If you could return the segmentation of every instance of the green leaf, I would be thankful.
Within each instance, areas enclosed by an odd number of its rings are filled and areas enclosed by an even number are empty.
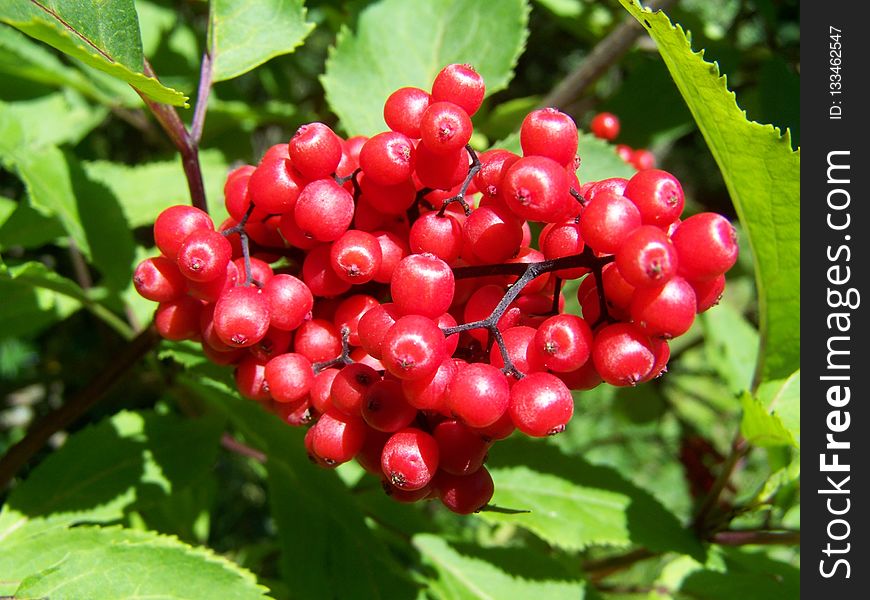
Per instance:
[[[81,164],[89,180],[99,183],[110,190],[119,202],[128,226],[134,228],[152,225],[160,212],[171,205],[189,203],[190,194],[182,166],[177,160],[146,163],[134,166],[129,166],[107,161],[86,161]],[[223,201],[223,186],[228,170],[228,165],[219,151],[207,150],[200,153],[200,160],[207,196],[210,200],[210,212],[216,224],[220,224],[226,214]]]
[[[484,520],[500,523],[510,523],[530,530],[551,544],[567,550],[581,550],[591,545],[627,546],[638,544],[655,551],[673,551],[700,556],[703,550],[692,534],[649,493],[635,486],[610,467],[594,466],[577,456],[568,456],[551,444],[513,438],[498,445],[490,454],[489,466],[495,483],[495,494],[490,504],[503,508],[531,511],[527,513],[509,515],[487,511],[480,513]]]
[[[59,529],[43,532],[5,545],[0,556],[0,570],[4,575],[4,588],[14,581],[21,584],[11,590],[15,597],[65,599],[98,599],[143,597],[175,599],[212,598],[254,599],[266,597],[268,590],[257,584],[253,574],[208,550],[189,546],[172,537],[118,528],[79,527],[72,529]]]
[[[628,0],[620,0],[623,5],[650,33],[720,168],[739,217],[749,235],[754,260],[760,307],[761,350],[754,382],[788,377],[800,364],[800,151],[792,152],[789,133],[782,135],[775,127],[748,121],[715,64],[704,61],[702,53],[694,53],[683,29],[673,26],[665,14],[646,10]]]
[[[95,300],[100,290],[96,289],[86,292],[74,282],[58,274],[39,262],[33,261],[11,267],[0,263],[0,289],[11,295],[4,296],[4,307],[9,311],[0,316],[0,321],[10,327],[2,329],[5,335],[14,335],[9,331],[24,328],[22,332],[33,332],[45,325],[64,318],[79,308],[84,307],[103,320],[126,338],[132,338],[132,333],[128,325],[122,320]],[[25,315],[34,316],[32,321],[25,319]]]
[[[112,417],[73,435],[60,450],[48,456],[30,476],[12,492],[0,515],[0,539],[5,543],[32,530],[29,522],[39,529],[48,524],[54,527],[84,522],[105,523],[119,520],[130,507],[156,501],[196,480],[215,460],[223,423],[218,419],[183,420],[174,416],[149,413],[121,412]]]
[[[315,24],[305,21],[306,11],[303,0],[212,0],[211,5],[209,39],[214,65],[213,81],[228,80],[243,74],[277,56],[293,52],[313,29]]]
[[[35,248],[51,242],[64,235],[64,230],[57,220],[43,215],[31,207],[25,202],[18,202],[0,196],[0,251],[4,251],[13,246],[19,246],[27,248]]]
[[[155,78],[144,75],[144,63],[137,16],[133,0],[108,0],[98,3],[67,2],[63,0],[46,0],[42,3],[30,2],[4,3],[0,9],[0,20],[41,41],[92,66],[128,83],[156,102],[187,106],[187,97],[175,90],[164,86]]]
[[[714,367],[731,392],[736,395],[750,389],[758,354],[758,332],[732,305],[722,302],[714,309],[706,312],[699,316],[705,332],[705,347],[710,365]]]
[[[59,60],[57,56],[40,44],[9,26],[0,23],[0,73],[16,76],[23,79],[53,86],[66,86],[76,90],[85,95],[93,97],[95,92],[91,83],[77,70]]]
[[[743,409],[743,415],[741,423],[741,433],[748,442],[757,446],[767,446],[798,445],[791,434],[776,414],[767,411],[763,403],[747,392],[741,396],[741,402]]]
[[[383,117],[383,105],[389,95],[399,87],[414,86],[429,90],[436,74],[449,63],[470,63],[484,77],[488,95],[506,87],[526,40],[529,8],[525,0],[504,0],[497,2],[481,2],[474,0],[380,0],[360,13],[356,34],[343,27],[327,61],[325,74],[321,79],[330,107],[339,117],[347,135],[372,135],[387,129]]]
[[[467,544],[450,543],[438,536],[427,534],[420,534],[413,537],[413,545],[421,554],[425,563],[433,568],[437,576],[428,580],[430,593],[435,597],[446,600],[493,600],[501,598],[536,598],[582,600],[585,596],[585,583],[575,575],[571,576],[563,566],[541,554],[519,548],[484,548]]]
[[[745,396],[742,399],[744,414],[742,426],[743,436],[756,445],[793,445],[800,448],[800,369],[786,379],[766,382],[760,386],[755,399]]]
[[[86,102],[80,95],[73,92],[62,93],[60,92],[32,100],[6,103],[0,102],[0,111],[4,111],[21,125],[25,145],[32,147],[38,147],[50,145],[76,144],[103,121],[109,110],[101,107],[96,108]]]
[[[800,598],[800,572],[798,568],[770,558],[760,551],[728,550],[723,552],[725,560],[724,570],[702,569],[690,573],[683,580],[680,590],[688,597],[701,597],[711,600],[731,600],[735,598],[750,600],[766,600],[774,598]]]
[[[623,161],[616,153],[614,146],[585,132],[579,131],[578,154],[581,160],[577,175],[582,183],[616,177],[630,178],[635,172],[634,168]],[[503,148],[522,155],[522,151],[518,133],[514,133],[494,145],[494,147]]]
[[[383,544],[366,525],[361,511],[336,473],[318,468],[309,462],[303,443],[303,431],[289,427],[256,403],[240,398],[236,392],[213,380],[205,379],[195,380],[186,376],[181,379],[185,386],[226,414],[245,436],[247,441],[266,453],[270,503],[281,549],[280,567],[285,580],[292,583],[294,595],[303,598],[391,598],[414,597],[413,586],[402,569],[395,563]]]

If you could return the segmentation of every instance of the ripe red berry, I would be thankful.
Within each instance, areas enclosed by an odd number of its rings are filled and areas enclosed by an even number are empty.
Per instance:
[[[360,165],[366,177],[383,186],[396,185],[410,178],[414,168],[415,160],[415,151],[414,144],[406,135],[396,132],[383,132],[372,137],[367,140],[360,151],[359,160]]]
[[[450,384],[458,371],[456,363],[453,358],[448,357],[443,359],[441,363],[434,371],[418,379],[402,381],[402,389],[408,403],[416,409],[443,412],[446,408],[447,396]]]
[[[234,372],[234,378],[236,386],[239,392],[243,397],[260,402],[266,403],[271,401],[271,396],[268,384],[265,378],[265,364],[253,356],[248,356],[240,361]]]
[[[384,106],[384,119],[390,129],[403,134],[411,138],[420,138],[420,126],[423,114],[430,104],[431,99],[429,93],[419,88],[413,87],[403,87],[392,93],[387,99]]]
[[[267,214],[284,213],[293,210],[297,199],[306,182],[305,178],[293,167],[289,155],[287,144],[280,144],[272,147],[251,175],[247,188],[249,199],[255,206],[257,210]]]
[[[316,122],[300,126],[288,143],[288,152],[294,166],[305,178],[313,180],[328,177],[337,170],[342,154],[342,146],[340,138],[329,127],[322,123]]]
[[[434,319],[446,312],[452,303],[455,289],[454,275],[449,265],[439,258],[430,254],[412,254],[401,260],[394,270],[390,284],[391,296],[396,307],[400,313],[421,315]]]
[[[184,205],[174,205],[162,211],[155,221],[153,230],[155,243],[165,257],[175,260],[179,249],[182,243],[189,234],[196,230],[214,230],[214,223],[207,213],[195,207]]]
[[[410,491],[420,489],[427,485],[433,478],[438,468],[439,460],[439,449],[437,441],[429,434],[416,428],[406,428],[395,433],[388,439],[383,448],[381,462],[383,472],[389,482],[394,486],[402,490]]]
[[[448,190],[462,183],[469,172],[470,158],[465,148],[461,147],[454,150],[438,153],[430,149],[423,143],[419,143],[416,149],[416,167],[415,174],[422,187],[444,190]]]
[[[628,182],[622,194],[633,202],[640,211],[642,223],[646,225],[653,225],[665,229],[680,217],[685,203],[685,196],[681,185],[677,179],[668,172],[656,169],[648,169],[637,172]]]
[[[595,369],[606,382],[615,386],[626,386],[635,385],[649,374],[655,363],[655,354],[647,335],[634,325],[625,323],[615,323],[601,328],[596,334],[593,342],[592,357]]]
[[[463,149],[470,139],[473,131],[472,124],[467,112],[453,102],[432,102],[423,115],[420,130],[422,143],[434,153],[439,154],[451,153]]]
[[[232,259],[232,247],[229,241],[221,234],[212,229],[200,229],[190,233],[184,240],[178,250],[176,261],[179,271],[188,279],[199,282],[207,282],[226,275],[227,263]]]
[[[288,331],[296,329],[310,314],[313,307],[313,295],[307,286],[300,279],[288,274],[279,274],[272,277],[263,288],[263,292],[267,297],[269,304],[271,326]]]
[[[381,380],[381,376],[370,366],[360,363],[355,363],[343,367],[336,376],[333,381],[330,392],[330,402],[337,409],[347,414],[359,417],[364,400],[368,392],[377,382]]]
[[[264,375],[272,397],[276,402],[287,403],[297,403],[307,399],[314,377],[311,362],[301,354],[295,353],[286,353],[274,357],[266,363]]]
[[[636,149],[632,151],[629,161],[638,171],[655,168],[656,163],[655,155],[651,151],[644,149]]]
[[[468,64],[453,64],[445,66],[436,76],[432,86],[432,102],[438,102],[445,101],[457,104],[470,116],[478,110],[482,103],[485,93],[485,85],[482,77]]]
[[[166,339],[176,341],[196,338],[200,333],[200,315],[202,308],[202,302],[189,296],[182,296],[176,299],[160,303],[156,310],[154,320],[156,329],[160,336]]]
[[[305,356],[313,363],[328,361],[340,355],[342,348],[341,335],[333,323],[324,319],[311,319],[303,322],[296,331],[294,343],[295,351]]]
[[[454,475],[467,475],[475,472],[483,466],[490,444],[478,433],[455,419],[449,419],[437,424],[432,433],[439,446],[439,469]]]
[[[494,484],[491,476],[485,466],[471,474],[462,476],[454,475],[444,472],[439,472],[433,484],[443,505],[455,514],[470,514],[478,511],[485,507],[492,498],[494,491]]]
[[[296,224],[307,236],[322,241],[333,241],[339,238],[348,228],[353,220],[354,210],[353,196],[345,189],[331,179],[319,179],[307,184],[299,195],[294,210],[294,216]]]
[[[674,277],[661,286],[641,288],[636,290],[629,310],[633,321],[648,335],[669,338],[680,336],[687,331],[693,322],[697,309],[696,297],[692,287],[683,277]]]
[[[399,381],[391,379],[385,379],[377,382],[367,390],[361,406],[361,411],[363,418],[370,427],[377,430],[387,432],[394,432],[409,426],[414,420],[417,415],[417,409],[407,402],[402,391],[402,385]]]
[[[336,410],[330,410],[322,415],[311,429],[311,448],[316,456],[324,461],[329,467],[349,461],[360,451],[364,443],[368,428],[359,416],[351,416]]]
[[[547,222],[557,222],[567,217],[574,207],[575,202],[569,193],[570,185],[567,172],[560,164],[548,157],[535,155],[524,157],[513,164],[508,170],[502,182],[502,195],[508,207],[516,214],[524,219]]]
[[[357,230],[347,230],[332,246],[330,252],[330,264],[334,272],[343,280],[352,284],[361,284],[372,280],[380,268],[382,259],[381,247],[377,240],[372,234]]]
[[[640,288],[644,287],[659,286],[665,283],[677,273],[678,259],[677,251],[665,232],[657,227],[649,225],[640,227],[629,234],[616,253],[616,265],[620,274],[630,285]]]
[[[313,295],[320,297],[335,297],[349,290],[352,284],[341,278],[331,266],[331,244],[322,244],[310,250],[304,259],[302,269],[302,279]]]
[[[554,375],[543,372],[529,374],[511,387],[509,409],[512,420],[518,429],[529,436],[541,437],[562,432],[573,415],[574,406],[571,394],[565,384]]]
[[[534,346],[541,356],[546,367],[557,372],[571,372],[581,367],[589,358],[591,351],[593,337],[591,329],[587,322],[578,316],[571,314],[559,314],[548,318],[543,322],[535,333]]]
[[[397,320],[384,337],[381,360],[388,371],[400,379],[419,379],[434,371],[446,357],[445,342],[443,332],[430,318],[418,315],[407,315]]]
[[[419,254],[428,253],[436,256],[450,265],[459,258],[463,244],[463,228],[457,219],[448,212],[439,216],[438,212],[432,211],[421,216],[412,224],[409,235],[409,244],[412,252]]]
[[[133,277],[134,287],[141,296],[149,300],[157,302],[166,302],[174,300],[185,294],[187,285],[186,281],[173,260],[160,256],[144,259],[135,269]]]
[[[467,249],[463,256],[466,260],[473,258],[485,264],[502,262],[516,255],[522,242],[523,233],[520,219],[509,208],[498,206],[483,206],[474,210],[466,219],[462,227],[463,236]]]
[[[684,220],[678,225],[671,238],[679,256],[679,274],[689,280],[703,280],[712,279],[724,273],[733,266],[737,259],[738,251],[736,231],[729,221],[719,214],[707,212],[694,215]]]
[[[510,388],[507,378],[497,367],[484,363],[472,363],[462,366],[450,385],[447,404],[450,412],[470,427],[480,428],[488,426],[496,422],[507,410],[510,398]]]
[[[544,108],[530,112],[524,119],[520,129],[520,141],[524,156],[542,156],[550,158],[564,168],[573,163],[578,147],[578,133],[576,124],[570,116],[554,108]]]
[[[597,252],[607,254],[612,254],[616,253],[629,234],[641,226],[641,218],[637,207],[629,200],[623,196],[608,192],[604,192],[597,195],[589,202],[584,211],[580,223],[580,228],[584,241]]]
[[[618,117],[612,113],[607,112],[603,112],[595,115],[590,123],[590,129],[594,136],[610,141],[614,140],[618,136],[620,129],[620,123]]]
[[[235,287],[226,291],[218,301],[215,307],[214,322],[215,331],[223,342],[232,347],[247,347],[255,344],[264,337],[269,328],[270,318],[269,300],[257,287]]]

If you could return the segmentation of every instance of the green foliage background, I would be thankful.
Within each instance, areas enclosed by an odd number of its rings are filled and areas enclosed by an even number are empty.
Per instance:
[[[347,135],[375,133],[385,127],[379,110],[388,93],[401,85],[426,86],[444,63],[471,62],[486,78],[489,96],[475,120],[475,146],[515,144],[518,124],[625,19],[636,19],[647,32],[589,88],[563,106],[584,130],[595,111],[612,110],[623,122],[619,142],[649,149],[685,186],[689,211],[715,210],[733,218],[741,233],[741,255],[721,305],[700,317],[689,333],[673,343],[668,375],[636,389],[601,388],[575,395],[577,411],[566,433],[543,440],[512,439],[494,446],[489,463],[496,485],[495,506],[511,509],[458,518],[432,503],[410,506],[387,500],[376,480],[351,464],[326,472],[307,463],[301,434],[234,393],[228,371],[207,364],[194,344],[162,344],[132,368],[96,406],[32,458],[4,493],[0,524],[0,595],[64,598],[128,597],[143,592],[174,598],[637,598],[797,598],[800,551],[790,544],[728,546],[716,534],[726,530],[779,532],[793,539],[800,529],[799,202],[798,4],[791,0],[680,0],[665,15],[645,13],[636,4],[580,0],[436,1],[218,0],[211,1],[109,0],[98,12],[88,3],[52,0],[41,4],[7,3],[0,14],[0,452],[24,438],[31,425],[75,396],[149,323],[154,307],[134,294],[129,276],[139,260],[155,253],[149,227],[162,208],[191,201],[178,154],[142,101],[174,103],[185,123],[191,123],[203,53],[209,51],[216,73],[199,153],[205,188],[215,222],[223,220],[222,183],[232,165],[257,162],[268,146],[287,140],[299,124],[319,119]],[[631,175],[610,145],[582,134],[580,180]],[[711,509],[705,487],[733,457],[735,473]],[[230,451],[221,443],[229,434],[263,455],[254,458]]]

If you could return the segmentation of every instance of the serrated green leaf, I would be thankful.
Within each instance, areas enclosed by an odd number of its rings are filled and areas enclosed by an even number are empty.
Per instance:
[[[113,76],[128,83],[156,102],[187,106],[187,97],[175,90],[164,86],[156,79],[143,74],[144,64],[137,14],[132,0],[105,0],[98,4],[47,0],[43,3],[29,2],[4,3],[0,9],[0,20],[18,29],[22,32]]]
[[[716,64],[704,61],[702,53],[694,53],[683,29],[673,25],[664,13],[646,10],[628,0],[620,0],[624,7],[644,26],[655,41],[666,64],[718,164],[740,219],[748,232],[754,260],[760,307],[761,350],[754,383],[788,377],[800,364],[800,151],[792,151],[788,131],[784,136],[774,127],[749,121],[736,102]]]
[[[766,382],[759,387],[755,399],[743,398],[744,411],[743,430],[746,438],[757,445],[775,445],[774,441],[800,447],[800,369],[786,379]],[[747,431],[751,432],[752,438],[747,435]],[[764,441],[770,440],[769,444]]]
[[[178,160],[146,163],[134,166],[129,166],[107,161],[88,161],[81,163],[87,178],[108,188],[118,200],[129,228],[133,228],[152,225],[160,212],[172,205],[189,203],[189,191],[182,166]],[[200,153],[200,162],[207,195],[210,199],[210,213],[217,225],[226,217],[223,199],[223,186],[229,167],[219,151],[207,150]]]
[[[437,576],[428,579],[429,591],[434,597],[445,600],[493,600],[505,598],[536,598],[581,600],[586,596],[584,582],[574,575],[570,575],[560,564],[532,551],[518,548],[487,549],[467,544],[449,543],[441,537],[428,534],[414,535],[413,545],[421,554],[425,563],[433,568]]]
[[[118,528],[78,527],[73,529],[58,529],[47,531],[4,545],[0,555],[5,589],[12,582],[21,582],[9,592],[20,598],[50,597],[54,599],[98,599],[144,597],[170,599],[225,598],[254,599],[267,597],[268,590],[257,584],[254,574],[205,549],[189,546],[172,537]]]
[[[4,103],[0,102],[0,111],[8,111],[8,115],[22,126],[23,143],[30,147],[38,147],[51,145],[76,144],[91,131],[101,123],[108,113],[108,108],[90,106],[79,94],[71,92],[64,93],[60,92],[32,100]]]
[[[214,65],[214,81],[225,81],[243,74],[277,56],[293,52],[313,29],[315,24],[306,22],[306,10],[302,0],[213,0],[211,4],[209,39]]]
[[[414,597],[414,588],[404,572],[394,561],[383,544],[366,525],[359,507],[335,473],[315,467],[307,458],[302,439],[303,431],[289,427],[256,403],[240,398],[235,391],[214,380],[206,379],[195,380],[186,376],[181,379],[185,386],[220,410],[240,429],[250,443],[266,453],[270,502],[281,548],[280,567],[285,579],[292,584],[294,594],[301,598],[377,599]]]
[[[629,178],[635,173],[635,169],[623,161],[616,153],[614,146],[583,131],[579,131],[578,146],[578,154],[581,160],[577,175],[581,182],[596,181],[613,177],[620,177]],[[494,147],[503,148],[522,155],[522,151],[518,133],[514,133],[493,145]]]
[[[768,411],[762,402],[746,392],[741,397],[741,402],[743,409],[743,415],[741,423],[741,433],[748,442],[757,446],[774,446],[791,445],[798,446],[796,441],[777,415]]]
[[[121,412],[112,417],[73,435],[61,449],[47,457],[33,473],[11,493],[0,515],[0,539],[6,543],[28,533],[32,522],[37,529],[70,525],[81,522],[106,523],[120,519],[128,508],[136,504],[147,504],[189,484],[214,462],[223,425],[219,419],[183,420],[171,415],[165,416],[149,413]]]
[[[330,107],[339,116],[342,126],[349,135],[372,135],[387,129],[383,117],[383,105],[389,95],[399,87],[414,86],[429,90],[436,74],[449,63],[470,63],[484,77],[488,95],[507,86],[526,39],[529,8],[525,0],[503,0],[499,2],[480,2],[473,0],[382,0],[364,9],[359,18],[356,33],[343,27],[327,61],[326,72],[321,79]]]
[[[611,468],[591,465],[580,457],[565,455],[554,445],[514,438],[499,444],[490,454],[489,464],[495,485],[495,494],[491,503],[497,507],[531,511],[527,513],[509,515],[486,511],[480,513],[484,520],[500,523],[510,523],[530,530],[552,545],[569,550],[581,550],[591,545],[606,545],[622,547],[638,544],[656,551],[674,551],[697,556],[704,555],[701,546],[690,532],[650,494],[632,484]]]

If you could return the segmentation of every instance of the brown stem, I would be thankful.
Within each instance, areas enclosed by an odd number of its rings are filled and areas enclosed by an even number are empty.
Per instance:
[[[730,452],[717,477],[699,508],[693,523],[695,530],[703,540],[711,529],[711,518],[715,509],[719,504],[721,496],[738,464],[743,457],[747,454],[750,448],[747,442],[738,432],[735,436]]]
[[[261,463],[265,463],[267,459],[267,455],[264,453],[241,442],[228,433],[224,433],[221,438],[221,445],[226,449],[232,452],[251,459]]]
[[[645,548],[640,548],[624,554],[587,562],[583,565],[583,569],[588,575],[591,581],[595,583],[613,574],[626,569],[639,562],[659,555]]]
[[[43,418],[17,443],[8,450],[0,460],[0,490],[5,489],[19,471],[45,444],[55,433],[68,427],[93,406],[148,352],[156,345],[159,338],[153,326],[146,329],[135,338],[83,389],[77,393],[60,407]]]
[[[341,330],[342,342],[342,352],[336,357],[326,361],[314,363],[312,366],[315,376],[326,369],[340,365],[348,365],[354,362],[350,357],[350,347],[349,340],[350,330],[347,326],[343,326]]]
[[[152,112],[181,155],[182,163],[190,192],[192,205],[208,213],[208,210],[198,153],[198,144],[191,136],[174,107],[169,105],[155,102],[142,93],[137,91],[142,99]],[[157,77],[151,66],[146,59],[144,69],[145,74],[151,77]]]
[[[565,107],[579,97],[631,48],[639,36],[643,33],[643,29],[634,17],[629,15],[609,34],[598,43],[583,61],[580,66],[561,81],[541,102],[541,107]],[[676,0],[651,0],[648,4],[648,8],[655,10],[663,9],[673,4]]]
[[[715,533],[707,539],[712,542],[717,544],[731,546],[754,545],[800,545],[800,531],[794,530],[728,530]]]
[[[193,145],[198,146],[201,139],[204,124],[207,110],[208,99],[211,91],[213,70],[213,62],[210,54],[207,51],[203,56],[201,64],[201,69],[199,85],[193,120],[191,125],[190,136]]]

